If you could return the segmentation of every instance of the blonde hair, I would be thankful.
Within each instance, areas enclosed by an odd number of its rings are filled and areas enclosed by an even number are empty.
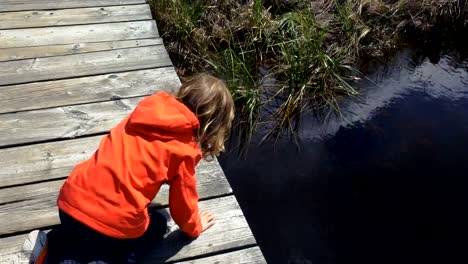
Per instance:
[[[234,103],[231,94],[223,81],[217,78],[207,74],[200,74],[183,83],[176,96],[184,104],[196,115],[200,123],[200,126],[195,133],[196,138],[205,158],[213,158],[224,151],[224,143],[228,136],[234,116]]]

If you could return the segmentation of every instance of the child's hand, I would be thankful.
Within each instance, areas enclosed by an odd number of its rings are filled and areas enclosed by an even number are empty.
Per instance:
[[[215,224],[215,221],[214,216],[211,212],[205,211],[204,211],[200,213],[200,215],[202,226],[202,232],[203,232]]]

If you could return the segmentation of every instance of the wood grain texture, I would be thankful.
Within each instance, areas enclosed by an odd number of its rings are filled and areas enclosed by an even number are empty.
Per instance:
[[[101,51],[148,46],[163,44],[162,39],[158,38],[154,39],[125,40],[121,41],[111,41],[87,43],[83,42],[78,42],[71,44],[41,46],[30,47],[10,48],[0,49],[0,62],[5,61],[19,60],[37,58],[68,55]]]
[[[14,61],[0,62],[0,85],[7,85],[57,79],[77,77],[135,70],[169,66],[173,65],[163,45],[105,51],[64,56],[40,58],[34,59]]]
[[[96,76],[62,80],[45,82],[31,83],[20,85],[4,86],[0,88],[0,113],[14,112],[78,104],[97,102],[115,99],[148,95],[156,92],[162,90],[170,92],[174,92],[180,87],[180,82],[173,67],[165,67],[154,69],[128,72],[107,74]]]
[[[129,114],[132,110],[142,98],[135,98],[101,103],[64,107],[33,111],[1,115],[0,118],[0,146],[7,146],[12,144],[27,143],[59,138],[72,138],[79,136],[106,132]]]
[[[0,30],[0,53],[2,48],[26,47],[51,45],[70,44],[81,42],[93,42],[110,41],[153,38],[159,37],[155,21],[139,21],[135,22],[125,22],[101,24],[51,27],[20,29],[14,29]]]
[[[68,8],[92,7],[107,6],[119,5],[136,4],[144,4],[146,0],[63,0],[59,1],[55,0],[2,0],[0,7],[0,12],[9,11],[34,10],[50,10]]]
[[[72,106],[67,106],[48,109],[0,115],[0,146],[9,146],[15,144],[29,143],[61,138],[63,139],[86,135],[106,132],[116,125],[129,114],[143,97],[137,97],[135,98],[111,101],[106,102]]]
[[[223,263],[230,264],[228,263],[245,264],[266,264],[266,260],[265,260],[259,247],[255,246],[256,247],[252,247],[231,252],[198,259],[187,261],[177,262],[175,263],[182,264],[219,264]]]
[[[31,183],[42,181],[65,178],[77,164],[85,160],[91,156],[97,148],[102,136],[91,137],[69,140],[62,142],[55,142],[5,149],[0,150],[0,181],[0,187]],[[216,179],[220,177],[224,177],[219,165],[216,161],[210,162],[206,162],[202,161],[197,169],[197,173],[206,174],[203,181],[208,181],[208,179]],[[13,192],[3,188],[0,192],[0,203],[12,201],[21,199],[8,194]],[[22,190],[30,190],[24,193],[31,193],[35,195],[33,191],[29,189],[25,186],[21,186]],[[21,197],[22,192],[18,192]]]
[[[17,232],[42,228],[58,224],[59,220],[57,210],[56,202],[59,190],[65,180],[55,181],[28,185],[3,189],[0,192],[0,235],[5,235]],[[228,183],[217,162],[212,162],[208,163],[203,161],[197,166],[197,189],[201,199],[206,199],[212,197],[223,195],[230,194],[232,191]],[[164,185],[152,203],[167,207],[169,190],[167,185]]]
[[[217,223],[195,240],[190,239],[179,231],[172,220],[169,221],[172,231],[160,245],[156,245],[157,249],[150,253],[145,263],[160,263],[166,261],[176,261],[199,256],[205,254],[212,254],[220,251],[229,250],[230,248],[254,246],[256,242],[241,211],[234,196],[232,195],[226,197],[207,200],[199,203],[200,210],[210,210],[215,214]],[[24,240],[27,235],[17,235],[0,239],[0,259],[5,260],[16,260],[21,259],[21,246]],[[168,216],[169,214],[168,209],[161,209],[160,212]]]
[[[245,219],[241,210],[234,196],[232,196],[208,200],[200,203],[200,207],[201,211],[207,210],[213,212],[216,218],[216,224],[205,232],[195,240],[190,239],[179,231],[172,220],[168,223],[172,231],[162,244],[155,247],[155,250],[151,252],[142,263],[159,263],[167,261],[175,261],[207,254],[212,254],[219,251],[251,245],[255,245],[256,242]]]
[[[8,237],[0,238],[0,259],[3,263],[14,264],[25,264],[29,263],[28,259],[23,255],[21,251],[23,243],[27,236],[27,234],[23,235],[19,235]]]
[[[56,142],[27,146],[5,149],[0,149],[0,167],[3,168],[0,172],[0,187],[13,185],[30,183],[40,181],[62,178],[66,177],[71,171],[75,165],[91,156],[97,148],[102,137],[100,136],[91,137],[71,140],[65,142]],[[0,192],[4,192],[6,190],[1,190]]]
[[[151,20],[152,18],[151,11],[149,5],[145,4],[141,5],[114,6],[104,7],[79,8],[73,9],[51,10],[42,11],[38,10],[33,11],[11,12],[0,13],[0,29],[5,29],[28,28],[38,27],[61,26],[70,25],[93,24],[115,22],[147,20]]]
[[[59,190],[65,179],[61,179],[47,182],[36,183],[20,186],[5,188],[0,191],[0,202],[1,206],[14,203],[29,202],[36,200],[55,200]],[[216,160],[209,162],[201,160],[196,169],[197,184],[197,188],[200,194],[200,199],[205,199],[210,197],[228,194],[232,192],[232,191],[227,182],[223,173],[219,168],[219,164]],[[162,196],[156,198],[154,202],[163,205],[168,205],[167,194],[168,189],[163,189],[159,192]],[[60,178],[64,178],[68,176],[68,172],[67,174]],[[69,172],[72,170],[73,166],[70,166]]]
[[[28,263],[20,251],[26,235],[12,235],[40,228],[45,228],[59,224],[56,201],[59,189],[70,172],[78,163],[90,157],[97,147],[102,136],[93,136],[76,139],[69,139],[79,136],[106,133],[129,113],[143,97],[158,90],[175,91],[180,84],[170,60],[162,44],[155,22],[151,20],[149,7],[144,0],[0,0],[0,148],[0,206],[0,263]],[[197,188],[202,199],[200,209],[215,212],[217,223],[195,240],[190,239],[179,231],[173,220],[168,221],[172,231],[162,243],[149,254],[146,263],[173,262],[191,260],[185,263],[216,263],[220,261],[228,261],[232,263],[265,263],[243,214],[218,163],[201,162],[197,169]],[[168,187],[164,186],[152,203],[168,206]],[[159,211],[169,217],[168,208]],[[12,147],[17,144],[25,144],[20,147]],[[38,143],[50,140],[55,142]]]

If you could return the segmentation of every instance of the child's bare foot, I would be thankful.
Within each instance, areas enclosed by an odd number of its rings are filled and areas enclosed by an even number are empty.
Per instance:
[[[202,226],[202,232],[206,230],[215,224],[215,218],[212,212],[204,211],[200,213],[200,215]]]

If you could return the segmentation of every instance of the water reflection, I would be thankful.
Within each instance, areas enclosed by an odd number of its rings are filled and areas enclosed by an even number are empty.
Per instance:
[[[220,161],[265,255],[270,263],[467,263],[468,230],[465,226],[468,221],[468,154],[468,75],[466,64],[448,55],[442,56],[437,66],[426,60],[415,64],[414,53],[406,51],[385,66],[374,66],[366,81],[361,84],[362,96],[342,105],[343,118],[330,118],[323,126],[311,115],[304,115],[300,131],[302,140],[300,151],[287,139],[259,146],[252,143],[247,160],[239,160],[235,153],[222,156]]]
[[[365,122],[373,118],[374,115],[378,114],[380,109],[387,107],[399,99],[413,93],[421,93],[419,95],[431,97],[433,99],[445,99],[455,101],[468,98],[468,73],[465,69],[466,65],[459,61],[448,55],[442,56],[438,64],[432,64],[427,57],[419,64],[414,66],[415,62],[414,54],[409,50],[404,51],[392,61],[385,65],[377,65],[371,66],[372,70],[364,81],[359,84],[360,88],[361,94],[352,100],[348,100],[341,105],[341,116],[333,116],[326,120],[316,120],[310,115],[303,115],[302,120],[301,138],[310,140],[313,139],[322,139],[325,137],[332,136],[342,127],[347,127],[357,123]]]

